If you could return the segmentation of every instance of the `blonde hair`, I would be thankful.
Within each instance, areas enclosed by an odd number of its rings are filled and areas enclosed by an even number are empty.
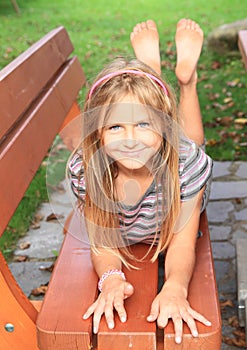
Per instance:
[[[119,232],[118,209],[116,205],[115,190],[115,180],[118,175],[118,168],[116,163],[109,161],[109,157],[102,151],[99,127],[99,118],[107,115],[112,105],[120,102],[126,96],[132,96],[136,101],[157,111],[158,119],[164,130],[168,130],[167,122],[174,126],[169,128],[169,141],[163,140],[161,149],[157,158],[160,163],[155,165],[155,181],[162,184],[163,209],[166,205],[169,209],[160,229],[160,236],[152,261],[156,259],[160,253],[166,249],[173,236],[173,230],[180,206],[180,195],[178,169],[178,154],[179,132],[175,125],[179,125],[176,98],[171,88],[165,83],[166,93],[157,82],[146,75],[140,75],[125,73],[111,77],[94,86],[93,94],[89,94],[84,106],[83,119],[83,140],[81,145],[82,149],[84,173],[86,184],[86,195],[82,205],[84,212],[89,238],[94,252],[98,253],[101,247],[110,250],[121,259],[126,266],[134,266],[128,261],[137,259],[131,253]],[[117,58],[98,75],[95,82],[105,76],[118,70],[136,70],[150,74],[161,80],[159,76],[149,67],[137,60],[127,60],[123,58]],[[156,232],[153,243],[150,248],[155,244],[158,232]]]

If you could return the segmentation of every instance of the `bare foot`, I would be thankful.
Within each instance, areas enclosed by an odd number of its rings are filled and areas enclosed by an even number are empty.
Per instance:
[[[198,60],[200,56],[201,51],[203,42],[203,32],[199,25],[195,22],[189,19],[181,19],[178,23],[175,37],[177,52],[177,61],[176,70],[175,70],[177,78],[181,84],[188,84],[192,82],[197,80],[197,74],[196,69]]]
[[[132,32],[130,36],[131,43],[137,59],[141,61],[151,67],[155,71],[159,74],[161,74],[160,54],[159,45],[159,36],[156,24],[153,20],[148,20],[145,22],[139,23],[134,27]]]

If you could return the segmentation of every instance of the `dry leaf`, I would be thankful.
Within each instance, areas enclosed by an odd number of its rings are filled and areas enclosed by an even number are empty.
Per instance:
[[[233,121],[238,124],[245,125],[247,124],[247,118],[237,118]]]
[[[223,308],[228,307],[226,306],[233,307],[234,306],[232,300],[226,300],[221,302],[220,303],[220,307]]]
[[[45,294],[48,288],[48,286],[46,285],[41,285],[37,288],[32,290],[31,294],[34,296],[38,296],[43,295]]]
[[[233,316],[228,319],[228,321],[229,325],[233,327],[237,328],[239,327],[239,323],[238,319],[236,315]]]
[[[25,262],[28,258],[28,256],[24,255],[16,255],[18,256],[14,256],[13,261],[16,262]]]
[[[56,263],[52,263],[50,266],[46,267],[42,265],[39,267],[39,270],[43,271],[47,271],[52,272],[54,268],[55,264]]]
[[[51,213],[51,214],[47,216],[46,221],[58,220],[64,218],[64,216],[62,215],[57,214],[53,213]]]
[[[220,62],[218,61],[214,61],[211,66],[211,69],[215,70],[220,68],[221,66]]]
[[[28,249],[30,247],[31,243],[29,242],[23,242],[19,244],[19,248],[22,250]]]

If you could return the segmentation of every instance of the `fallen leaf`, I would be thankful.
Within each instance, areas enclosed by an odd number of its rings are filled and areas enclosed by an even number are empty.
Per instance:
[[[217,118],[216,117],[216,121],[220,124],[218,125],[226,126],[227,126],[227,127],[231,125],[233,120],[233,117],[229,116],[225,116]]]
[[[228,81],[227,84],[228,86],[233,87],[237,86],[240,80],[241,79],[237,78],[232,81]]]
[[[22,250],[28,249],[30,247],[31,243],[29,242],[23,242],[19,244],[19,248]]]
[[[224,300],[226,301],[221,301],[220,303],[220,307],[223,308],[228,307],[226,306],[233,307],[234,306],[232,300]]]
[[[24,255],[16,255],[18,256],[14,256],[13,261],[16,262],[23,262],[27,260],[28,258],[28,256]]]
[[[32,290],[31,293],[33,296],[37,296],[44,295],[46,292],[48,288],[48,286],[46,285],[41,285],[37,288]]]
[[[247,118],[237,118],[233,121],[237,124],[246,125],[247,123]]]
[[[220,68],[221,67],[221,63],[218,61],[214,61],[211,66],[211,69],[216,70]]]
[[[57,220],[64,218],[64,216],[62,215],[57,214],[53,213],[51,213],[51,214],[47,216],[46,221],[50,221]]]
[[[230,317],[228,320],[229,325],[233,327],[237,328],[239,327],[239,323],[238,318],[235,314],[234,316]]]
[[[39,267],[39,270],[43,271],[47,271],[52,272],[54,268],[55,263],[50,264],[52,265],[46,267],[42,265]]]

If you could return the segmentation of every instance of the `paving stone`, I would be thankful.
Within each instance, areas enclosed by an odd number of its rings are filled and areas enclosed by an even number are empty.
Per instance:
[[[241,162],[238,169],[236,173],[237,176],[244,179],[247,179],[247,162]]]
[[[230,242],[235,245],[236,244],[236,240],[241,239],[246,239],[247,241],[247,232],[244,231],[240,229],[235,231],[234,231],[232,239],[231,238]]]
[[[247,193],[247,182],[245,181],[229,181],[221,182],[213,181],[211,186],[210,199],[211,200],[218,200],[229,199],[242,198],[246,197]]]
[[[209,202],[207,206],[207,214],[209,222],[210,223],[222,223],[229,219],[229,213],[233,211],[234,209],[234,207],[232,203],[228,201],[219,201],[215,202]]]
[[[214,263],[216,279],[218,286],[220,286],[220,283],[223,277],[224,276],[226,275],[230,268],[230,262],[226,261],[223,261],[215,260]]]
[[[54,252],[59,252],[62,242],[64,237],[61,224],[57,222],[42,222],[40,229],[28,231],[27,235],[19,241],[20,244],[24,242],[30,242],[30,247],[27,249],[21,250],[23,249],[16,249],[14,253],[16,255],[26,255],[30,258],[37,259],[45,259],[54,258]]]
[[[38,287],[42,284],[46,284],[49,281],[51,274],[49,271],[44,270],[40,271],[40,266],[48,267],[51,266],[52,262],[27,262],[19,263],[15,262],[17,263],[10,263],[9,265],[10,269],[16,280],[26,296],[30,295],[32,290]]]
[[[244,209],[238,212],[237,211],[234,213],[236,220],[241,221],[247,221],[247,208],[245,209]]]
[[[213,168],[213,179],[217,178],[218,177],[226,176],[230,175],[230,171],[229,169],[232,163],[233,162],[220,162],[214,161]]]
[[[211,241],[221,241],[226,240],[229,238],[231,231],[231,226],[221,226],[223,225],[217,226],[213,225],[209,225],[209,228]]]
[[[212,244],[212,248],[213,254],[214,259],[221,259],[225,260],[231,258],[235,258],[235,247],[231,244],[227,242],[215,242]]]

